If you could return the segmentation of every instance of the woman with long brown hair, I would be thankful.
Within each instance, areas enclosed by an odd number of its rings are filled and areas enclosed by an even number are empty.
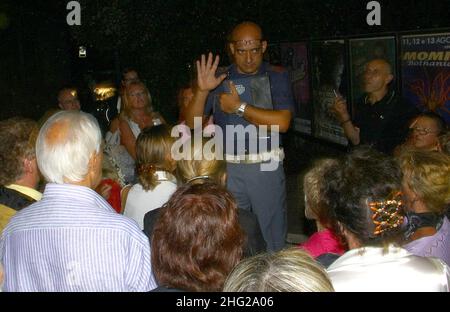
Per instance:
[[[149,211],[161,207],[170,197],[177,187],[177,183],[176,179],[172,174],[176,167],[176,163],[171,156],[171,148],[174,140],[170,135],[169,128],[165,125],[159,125],[148,128],[144,128],[139,135],[137,140],[136,147],[137,156],[136,163],[136,168],[138,176],[138,183],[131,186],[127,186],[122,192],[124,215],[134,219],[139,225],[142,230],[144,215]]]

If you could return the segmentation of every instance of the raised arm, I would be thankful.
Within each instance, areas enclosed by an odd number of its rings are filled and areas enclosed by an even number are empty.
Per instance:
[[[203,117],[204,108],[209,92],[217,87],[225,78],[227,74],[223,74],[218,77],[215,75],[220,59],[218,55],[215,58],[213,63],[213,57],[212,53],[209,53],[207,59],[206,59],[205,55],[202,55],[200,60],[197,60],[196,64],[197,70],[197,87],[194,93],[193,99],[188,105],[185,110],[186,124],[192,129],[194,125],[194,117]]]
[[[347,105],[345,99],[340,96],[336,98],[336,99],[331,108],[331,110],[335,115],[337,119],[343,128],[345,136],[350,140],[353,145],[358,145],[360,142],[360,129],[353,124],[347,109]]]

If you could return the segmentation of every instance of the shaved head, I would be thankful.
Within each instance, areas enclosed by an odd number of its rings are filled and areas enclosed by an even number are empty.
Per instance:
[[[392,74],[392,67],[390,63],[384,59],[374,59],[370,61],[369,61],[366,66],[370,64],[375,65],[381,67],[379,68],[385,70],[387,74]]]
[[[253,39],[259,39],[259,40],[263,39],[263,35],[261,27],[255,23],[247,21],[241,23],[234,27],[231,33],[230,40],[230,41],[234,42],[242,40],[244,40],[248,37],[251,37]]]
[[[262,30],[258,25],[252,22],[244,22],[237,25],[232,31],[229,38],[230,39],[229,46],[230,51],[239,72],[245,74],[256,74],[261,66],[263,59],[263,55],[267,47],[267,43],[263,38]]]

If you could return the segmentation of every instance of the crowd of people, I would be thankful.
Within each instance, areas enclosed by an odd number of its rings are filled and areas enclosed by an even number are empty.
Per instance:
[[[305,194],[305,216],[316,221],[317,232],[296,247],[286,246],[287,220],[286,192],[282,141],[273,139],[289,129],[294,103],[288,74],[284,69],[264,62],[263,56],[268,44],[260,27],[251,21],[237,24],[227,38],[232,65],[219,69],[219,56],[202,55],[197,62],[197,78],[180,89],[177,97],[180,114],[178,125],[172,126],[153,108],[151,94],[135,69],[127,68],[123,72],[116,117],[110,121],[109,130],[104,135],[94,115],[83,112],[75,88],[63,87],[57,95],[58,108],[45,113],[39,122],[20,117],[0,121],[0,157],[3,169],[0,175],[0,290],[11,292],[24,291],[156,291],[268,291],[321,292],[344,291],[450,291],[450,224],[448,219],[450,199],[450,140],[446,122],[433,112],[420,113],[404,103],[390,86],[394,78],[389,62],[379,59],[368,61],[363,78],[365,94],[351,116],[344,98],[339,95],[330,110],[341,124],[352,148],[343,156],[317,160],[304,176],[302,187]],[[242,101],[243,80],[269,76],[271,103]],[[269,126],[269,131],[258,130],[241,138],[226,131],[230,127]],[[181,140],[181,151],[173,151],[176,140]],[[272,170],[263,170],[263,164],[276,163]],[[196,133],[209,133],[196,141]]]

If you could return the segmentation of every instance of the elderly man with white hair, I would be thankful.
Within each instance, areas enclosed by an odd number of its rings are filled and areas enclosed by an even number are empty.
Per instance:
[[[82,112],[64,111],[53,115],[42,127],[36,143],[36,155],[39,168],[48,182],[41,201],[31,205],[16,214],[5,229],[0,242],[0,260],[4,267],[4,291],[148,291],[156,287],[151,267],[149,241],[134,221],[116,213],[106,201],[93,190],[98,184],[101,178],[102,151],[100,130],[97,121],[90,115]]]

